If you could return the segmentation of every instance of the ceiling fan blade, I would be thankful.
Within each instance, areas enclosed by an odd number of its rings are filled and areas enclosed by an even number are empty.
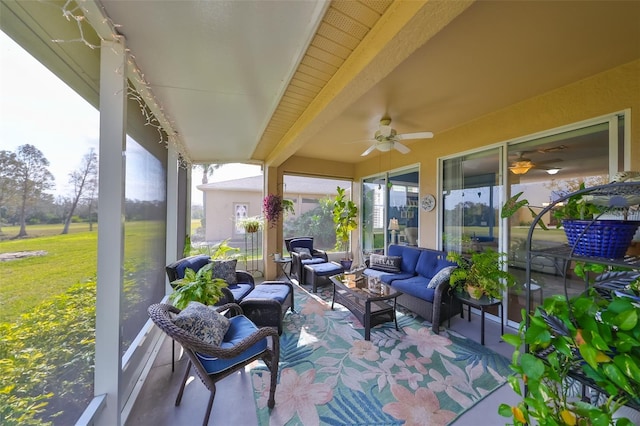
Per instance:
[[[394,147],[396,150],[403,154],[406,154],[410,152],[410,149],[404,145],[398,142],[395,142]]]
[[[402,140],[415,139],[420,139],[433,138],[434,134],[431,132],[415,132],[417,133],[413,133],[401,134],[397,135],[398,139]]]
[[[373,151],[376,147],[375,143],[374,145],[372,145],[365,151],[360,155],[362,156],[366,156]]]

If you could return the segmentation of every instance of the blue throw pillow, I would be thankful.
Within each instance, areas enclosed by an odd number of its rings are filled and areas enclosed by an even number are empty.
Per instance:
[[[375,254],[371,254],[369,262],[371,269],[377,270],[385,272],[396,273],[401,271],[400,266],[401,268],[402,256],[387,256]]]
[[[236,269],[237,263],[237,259],[233,259],[229,260],[212,260],[212,278],[218,278],[226,281],[228,285],[233,285],[237,284]]]
[[[439,270],[436,275],[432,277],[426,288],[435,288],[442,283],[448,281],[453,270],[456,269],[456,266],[448,266]]]
[[[194,335],[203,341],[214,346],[219,346],[229,328],[230,324],[229,319],[219,313],[214,309],[206,306],[198,302],[190,302],[189,305],[176,316],[173,321],[175,325]]]

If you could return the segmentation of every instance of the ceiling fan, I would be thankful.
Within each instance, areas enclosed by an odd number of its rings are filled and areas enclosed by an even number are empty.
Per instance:
[[[410,149],[398,141],[404,140],[417,139],[433,138],[433,132],[422,132],[399,134],[390,126],[391,120],[390,118],[381,118],[379,128],[375,133],[373,139],[368,141],[373,143],[369,148],[362,153],[361,156],[366,156],[376,149],[382,152],[386,152],[395,149],[403,154],[410,152]]]
[[[560,169],[556,167],[545,167],[544,164],[555,163],[563,160],[559,158],[534,163],[531,159],[524,157],[525,154],[535,152],[545,154],[551,152],[558,151],[566,149],[566,146],[562,145],[559,147],[539,150],[535,151],[524,151],[516,152],[517,156],[511,163],[508,168],[513,174],[520,175],[526,174],[530,169],[535,168],[546,170],[548,174],[556,174]]]

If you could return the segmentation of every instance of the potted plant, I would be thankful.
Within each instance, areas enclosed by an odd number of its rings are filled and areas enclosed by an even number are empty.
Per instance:
[[[294,205],[292,201],[284,199],[279,195],[273,194],[268,194],[263,201],[263,213],[266,220],[270,227],[274,227],[278,222],[281,213],[294,213]]]
[[[478,299],[483,295],[495,299],[501,299],[505,290],[509,287],[515,285],[516,281],[513,275],[503,269],[507,262],[506,258],[507,254],[487,248],[482,252],[477,252],[472,254],[470,259],[463,257],[460,253],[452,251],[448,252],[447,256],[447,260],[454,262],[459,266],[452,271],[450,278],[450,284],[452,288],[462,289],[466,289],[471,297]]]
[[[335,225],[336,239],[336,249],[344,251],[345,256],[340,262],[345,270],[351,270],[352,260],[349,251],[349,240],[351,232],[357,229],[358,224],[356,220],[358,213],[358,208],[354,202],[346,198],[345,189],[338,186],[336,195],[333,202],[332,217]]]
[[[604,425],[629,426],[634,423],[624,418],[613,419],[613,414],[624,404],[640,407],[640,308],[632,299],[611,294],[609,301],[593,288],[588,291],[567,301],[566,296],[553,296],[545,299],[543,306],[527,318],[523,309],[518,335],[504,334],[503,339],[515,347],[511,367],[515,373],[508,380],[509,384],[522,399],[517,405],[500,404],[499,411],[501,415],[512,418],[515,425],[533,424],[546,425]],[[583,389],[574,379],[579,377],[581,382],[590,381],[609,397],[593,398],[588,403],[577,398]],[[523,345],[527,345],[528,349],[521,353]]]
[[[556,228],[562,226],[567,237],[569,245],[577,255],[611,258],[622,258],[627,250],[640,223],[640,221],[626,220],[630,205],[639,203],[638,196],[632,194],[626,198],[618,196],[594,195],[581,183],[579,189],[568,197],[563,203],[552,210],[552,215],[557,221]],[[521,192],[509,198],[501,210],[501,218],[509,218],[522,207],[527,207],[535,219],[536,214],[530,207],[528,200],[519,200]],[[613,182],[622,182],[632,179],[637,179],[635,172],[623,172],[614,177]],[[622,213],[621,218],[607,219],[600,218],[603,214],[609,212],[615,205]],[[537,222],[544,230],[548,229],[541,220]]]
[[[224,295],[222,289],[228,286],[227,282],[218,278],[212,278],[212,270],[213,264],[209,263],[201,268],[196,272],[192,269],[186,267],[185,273],[183,278],[173,281],[174,291],[169,298],[177,308],[184,309],[192,301],[196,301],[206,305],[213,305],[219,301]]]
[[[264,219],[260,216],[253,216],[249,217],[243,218],[237,223],[243,228],[245,232],[249,234],[251,233],[255,233],[262,229],[264,224]]]

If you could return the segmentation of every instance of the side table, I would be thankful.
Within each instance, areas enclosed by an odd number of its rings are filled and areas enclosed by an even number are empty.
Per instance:
[[[453,293],[453,297],[457,298],[460,302],[468,307],[468,321],[471,322],[470,312],[472,307],[480,309],[481,313],[481,344],[484,345],[485,323],[485,308],[492,306],[499,306],[501,327],[501,334],[504,334],[504,325],[503,304],[501,299],[493,299],[483,295],[480,299],[471,298],[468,293],[455,291]],[[464,307],[461,312],[463,316]],[[450,317],[449,319],[449,326],[450,324]]]
[[[292,283],[292,281],[290,275],[291,266],[292,262],[292,258],[290,257],[282,257],[278,259],[274,259],[274,263],[276,263],[279,267],[281,271],[290,283]],[[286,268],[287,264],[289,267],[289,273],[287,273]]]

